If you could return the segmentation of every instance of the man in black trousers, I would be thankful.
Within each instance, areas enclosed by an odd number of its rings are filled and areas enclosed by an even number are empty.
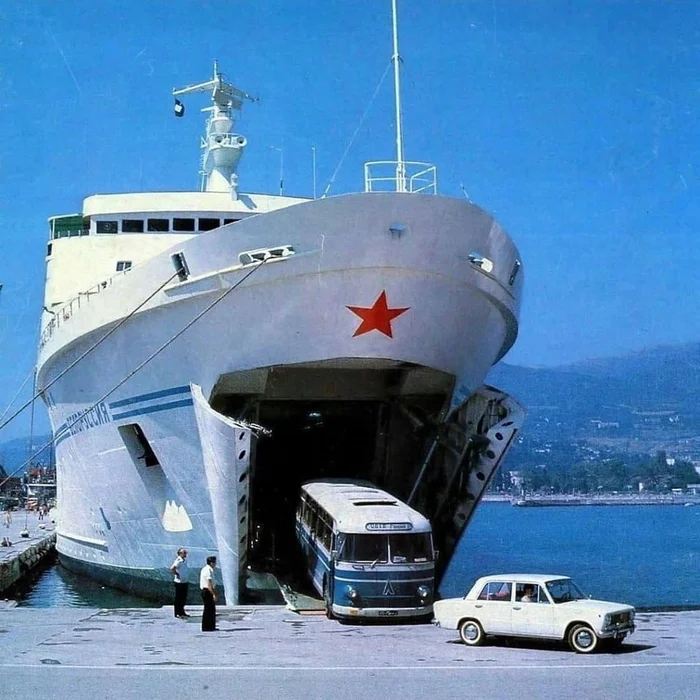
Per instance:
[[[213,574],[217,559],[215,556],[209,556],[206,561],[206,565],[201,569],[200,576],[200,588],[204,607],[201,627],[202,631],[216,631],[216,609],[215,604],[218,599],[213,579]]]
[[[187,600],[188,590],[188,566],[186,561],[187,555],[187,550],[181,547],[177,552],[177,557],[170,568],[170,570],[174,577],[175,596],[174,599],[174,616],[183,619],[190,617],[185,611],[184,607]]]

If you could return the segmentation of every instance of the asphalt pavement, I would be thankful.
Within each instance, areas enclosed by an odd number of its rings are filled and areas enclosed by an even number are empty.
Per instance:
[[[242,698],[423,698],[435,695],[444,698],[565,698],[582,694],[587,698],[697,698],[700,681],[700,611],[637,614],[638,630],[618,650],[586,655],[573,654],[564,644],[526,641],[495,641],[477,649],[459,643],[457,633],[427,625],[342,625],[321,615],[300,616],[281,607],[239,607],[219,610],[218,633],[200,632],[201,608],[190,608],[190,620],[175,619],[170,608],[106,610],[71,608],[0,608],[0,699],[83,698]]]

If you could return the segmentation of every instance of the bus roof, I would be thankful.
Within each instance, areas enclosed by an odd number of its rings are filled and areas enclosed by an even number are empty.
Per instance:
[[[373,532],[411,532],[415,533],[432,532],[429,520],[412,508],[387,492],[365,481],[355,480],[324,480],[305,483],[302,487],[311,497],[335,519],[337,531],[355,534]]]

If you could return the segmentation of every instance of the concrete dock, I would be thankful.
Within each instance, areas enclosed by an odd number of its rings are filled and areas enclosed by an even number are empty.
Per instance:
[[[0,541],[7,536],[13,545],[9,547],[0,547],[0,594],[18,582],[40,563],[47,555],[53,551],[55,544],[54,524],[46,517],[40,521],[38,514],[34,512],[14,511],[12,515],[12,521],[9,527],[5,525],[4,512],[0,513]],[[27,538],[20,535],[24,531],[28,532]]]
[[[480,648],[469,648],[458,641],[457,633],[427,625],[342,625],[321,615],[300,616],[281,607],[241,607],[219,610],[218,632],[200,632],[201,609],[190,607],[190,620],[175,619],[170,608],[105,610],[70,608],[43,609],[0,606],[0,698],[170,698],[174,697],[251,698],[403,698],[436,696],[442,698],[569,698],[576,694],[591,698],[697,698],[700,685],[700,611],[637,614],[638,629],[619,650],[586,655],[573,654],[564,644],[526,641],[497,641]]]

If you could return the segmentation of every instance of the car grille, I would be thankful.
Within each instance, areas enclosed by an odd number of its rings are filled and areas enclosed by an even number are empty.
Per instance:
[[[632,612],[628,611],[616,613],[611,615],[611,625],[617,626],[629,623],[631,619],[631,613]]]

